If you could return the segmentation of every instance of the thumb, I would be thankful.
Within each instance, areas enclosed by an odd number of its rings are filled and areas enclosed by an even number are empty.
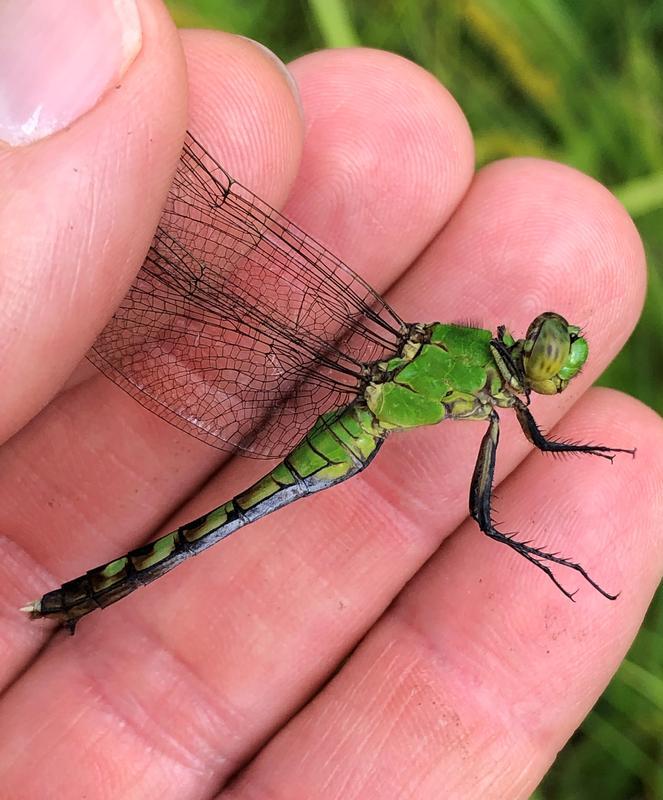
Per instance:
[[[51,0],[47,3],[7,0],[0,9],[0,387],[0,442],[9,436],[50,400],[88,348],[127,289],[144,258],[175,168],[185,126],[186,76],[178,35],[160,0]]]

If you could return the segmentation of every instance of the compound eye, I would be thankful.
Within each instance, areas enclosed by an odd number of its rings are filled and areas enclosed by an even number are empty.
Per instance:
[[[557,376],[568,359],[571,347],[571,335],[569,324],[559,315],[549,312],[538,316],[529,327],[526,338],[526,350],[527,354],[524,359],[524,365],[527,376],[531,381],[536,383],[546,381]]]

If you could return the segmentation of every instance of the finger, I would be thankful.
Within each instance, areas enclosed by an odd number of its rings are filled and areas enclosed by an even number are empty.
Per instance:
[[[629,647],[663,572],[663,545],[660,534],[658,499],[663,478],[663,424],[656,414],[630,398],[604,389],[590,392],[565,419],[559,432],[563,437],[582,430],[612,441],[628,436],[639,445],[637,458],[606,464],[600,459],[588,459],[581,465],[533,454],[500,488],[499,514],[520,525],[524,536],[588,559],[598,557],[602,579],[623,591],[614,604],[584,588],[573,605],[528,563],[480,535],[472,523],[463,525],[410,584],[329,685],[286,726],[222,796],[236,800],[257,796],[333,798],[377,798],[407,794],[418,798],[529,797],[554,758],[594,704]],[[559,514],[559,494],[568,513]]]
[[[183,62],[173,25],[157,0],[110,5],[97,0],[91,4],[56,2],[46,8],[13,2],[2,9],[3,34],[13,45],[4,52],[3,81],[8,82],[0,134],[0,185],[13,187],[0,204],[0,271],[3,283],[3,312],[0,323],[3,352],[0,375],[4,387],[0,431],[3,442],[48,401],[83,355],[129,285],[143,259],[171,179],[183,133],[186,96]],[[25,67],[22,57],[41,51],[44,57]]]
[[[449,219],[465,193],[473,176],[473,143],[467,121],[453,98],[432,75],[409,61],[381,50],[347,50],[321,51],[295,61],[290,67],[299,84],[307,125],[304,153],[296,182],[285,213],[339,256],[382,293],[404,272]]]

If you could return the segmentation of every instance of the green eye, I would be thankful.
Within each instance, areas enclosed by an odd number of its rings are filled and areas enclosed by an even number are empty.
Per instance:
[[[552,312],[547,312],[536,318],[531,324],[523,341],[523,367],[531,389],[542,394],[553,394],[563,391],[571,379],[578,374],[587,359],[588,347],[586,340],[580,336],[580,328],[571,325],[561,316]]]
[[[531,324],[526,337],[526,350],[527,354],[524,360],[525,370],[528,378],[535,383],[544,382],[557,376],[568,360],[571,349],[571,341],[570,326],[560,315],[548,313],[539,317]]]

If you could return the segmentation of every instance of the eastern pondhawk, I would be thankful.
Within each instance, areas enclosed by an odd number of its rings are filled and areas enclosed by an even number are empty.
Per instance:
[[[503,326],[492,332],[465,325],[404,323],[381,297],[330,252],[228,175],[192,136],[187,134],[179,168],[146,260],[125,299],[96,342],[88,357],[101,371],[143,405],[173,425],[216,447],[259,458],[284,457],[279,465],[245,491],[205,515],[67,583],[23,608],[34,618],[51,617],[73,630],[78,618],[113,603],[249,523],[300,498],[342,482],[367,467],[390,432],[436,423],[446,419],[488,421],[470,486],[469,511],[485,535],[506,544],[546,573],[567,597],[573,598],[551,571],[551,563],[574,569],[605,597],[612,599],[578,564],[498,531],[491,520],[491,495],[499,433],[498,407],[513,409],[527,439],[542,451],[587,453],[612,460],[615,453],[632,450],[557,441],[543,436],[528,408],[531,391],[551,395],[562,391],[587,361],[588,346],[579,329],[554,312],[543,313],[532,322],[524,339],[515,340]]]

